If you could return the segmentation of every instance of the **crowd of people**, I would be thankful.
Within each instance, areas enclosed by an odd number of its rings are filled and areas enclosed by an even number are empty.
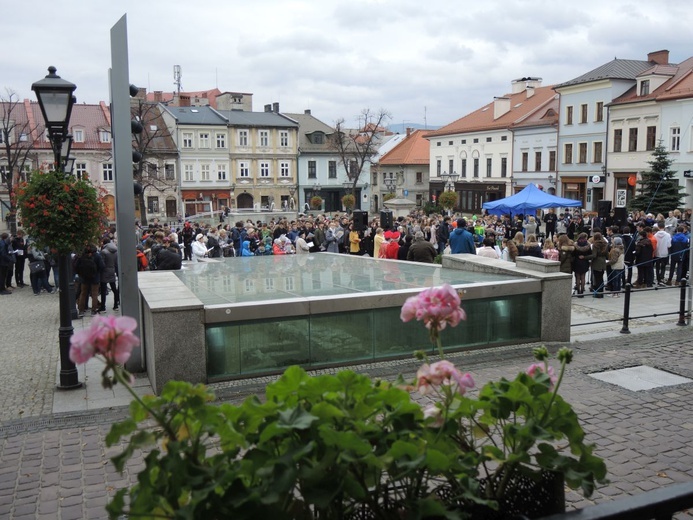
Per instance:
[[[492,259],[513,262],[520,256],[532,256],[560,262],[560,271],[575,276],[574,292],[582,298],[587,290],[597,298],[602,298],[607,290],[616,298],[625,283],[632,283],[635,273],[635,288],[677,284],[687,276],[690,238],[690,211],[683,213],[673,209],[667,216],[633,212],[624,223],[617,221],[612,213],[604,218],[591,214],[565,212],[560,214],[551,209],[542,215],[452,217],[414,212],[408,216],[381,223],[377,216],[361,228],[349,215],[321,216],[298,215],[296,219],[245,220],[232,224],[204,225],[187,221],[181,226],[160,225],[156,220],[146,228],[135,225],[138,270],[178,270],[186,262],[196,262],[208,258],[319,253],[324,252],[428,263],[439,261],[440,255],[466,253]],[[117,280],[117,238],[115,226],[105,232],[99,245],[91,245],[73,256],[79,314],[85,314],[89,300],[92,315],[105,311],[106,296],[110,291],[114,296],[114,311],[120,306]],[[24,287],[25,262],[30,264],[30,283],[35,295],[55,292],[59,282],[55,259],[48,250],[39,251],[20,229],[12,238],[5,232],[0,239],[0,295],[12,294],[12,289]],[[52,270],[54,286],[48,282]]]

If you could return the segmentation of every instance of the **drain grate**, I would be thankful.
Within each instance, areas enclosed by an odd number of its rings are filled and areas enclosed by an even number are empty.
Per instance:
[[[634,391],[638,391],[683,384],[693,382],[691,379],[674,374],[644,365],[589,374],[593,378]]]

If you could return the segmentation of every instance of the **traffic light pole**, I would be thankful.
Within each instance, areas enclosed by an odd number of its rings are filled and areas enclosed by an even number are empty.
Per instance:
[[[120,301],[122,315],[132,317],[139,323],[135,333],[142,338],[139,291],[138,290],[135,229],[135,205],[133,187],[131,118],[129,84],[129,71],[126,15],[125,15],[111,28],[111,66],[109,76],[115,181],[116,220],[118,239],[118,254]],[[143,352],[144,340],[140,347],[134,348],[126,367],[130,372],[142,372],[145,367]]]

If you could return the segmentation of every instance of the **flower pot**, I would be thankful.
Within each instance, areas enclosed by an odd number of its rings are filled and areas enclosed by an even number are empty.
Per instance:
[[[562,473],[546,471],[532,474],[517,471],[508,481],[505,492],[498,502],[498,511],[482,504],[466,503],[460,505],[458,509],[476,520],[510,520],[520,518],[535,519],[554,514],[565,512],[565,500],[564,477]],[[450,503],[452,491],[448,488],[437,490],[436,494],[445,502]],[[478,495],[484,497],[488,483],[488,479],[479,479]]]
[[[517,471],[509,480],[504,496],[499,500],[499,507],[497,511],[485,506],[473,506],[480,507],[478,511],[474,510],[472,517],[485,520],[503,520],[515,518],[521,516],[531,519],[539,518],[553,514],[565,512],[565,500],[564,477],[562,473],[544,471],[538,474],[528,474]],[[483,478],[480,482],[479,493],[483,496],[487,483]]]

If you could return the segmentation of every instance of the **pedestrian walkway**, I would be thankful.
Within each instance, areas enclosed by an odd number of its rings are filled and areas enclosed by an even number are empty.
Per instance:
[[[132,461],[121,476],[107,459],[120,452],[120,447],[106,448],[104,438],[113,422],[126,417],[129,398],[119,387],[106,391],[101,388],[99,362],[95,360],[80,368],[79,379],[87,384],[83,389],[66,392],[56,390],[58,359],[58,294],[34,297],[28,289],[16,289],[12,296],[0,296],[0,312],[4,325],[0,349],[3,362],[0,366],[0,519],[46,518],[57,519],[107,518],[104,506],[117,489],[133,484],[142,462],[141,455]],[[579,325],[599,319],[617,318],[623,310],[623,299],[609,298],[601,299],[585,298],[572,300],[572,340],[576,358],[567,373],[562,394],[575,407],[590,440],[597,444],[597,454],[606,459],[611,483],[586,500],[574,492],[568,493],[569,507],[579,507],[693,479],[693,382],[636,392],[594,378],[590,374],[641,364],[693,379],[693,344],[690,326],[677,326],[678,317],[673,315],[636,319],[630,323],[631,334],[621,334],[621,322]],[[450,355],[450,359],[466,371],[471,371],[479,387],[490,379],[512,376],[532,363],[531,345],[513,345],[490,350],[471,351]],[[634,296],[634,315],[659,314],[678,310],[677,291],[654,291]],[[250,395],[262,393],[268,377],[210,385],[220,399],[234,403]],[[393,378],[400,373],[412,377],[419,363],[408,359],[353,367],[374,377]],[[137,378],[138,392],[150,392],[146,377]],[[90,317],[75,322],[75,329],[89,325]]]

